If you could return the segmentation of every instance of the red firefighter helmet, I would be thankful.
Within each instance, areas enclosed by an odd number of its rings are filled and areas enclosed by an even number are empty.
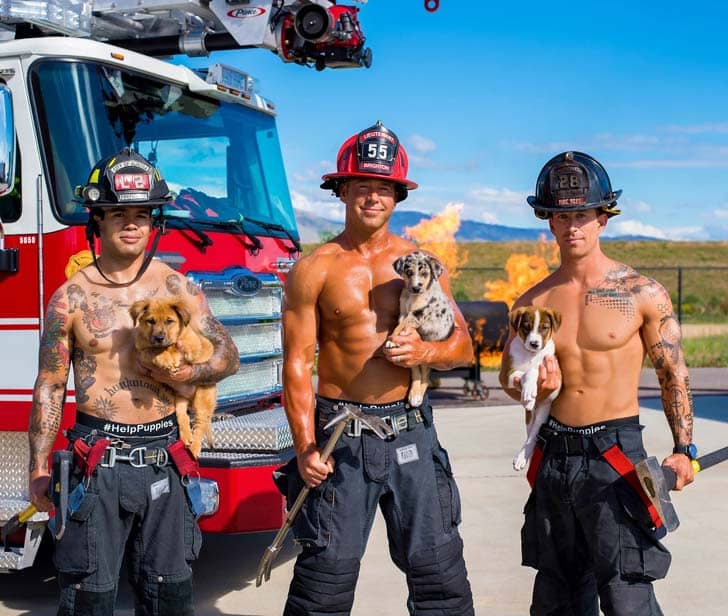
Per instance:
[[[322,189],[331,189],[338,197],[341,184],[348,179],[356,177],[389,180],[395,183],[397,189],[396,196],[397,202],[407,198],[408,190],[414,190],[419,186],[407,178],[408,164],[407,153],[395,134],[378,121],[376,124],[352,136],[344,142],[337,155],[337,171],[323,176]]]
[[[619,214],[621,210],[617,209],[617,200],[621,194],[621,190],[613,191],[607,172],[601,164],[590,155],[574,150],[556,155],[544,165],[537,179],[536,194],[526,199],[538,218],[547,219],[552,213],[562,211],[575,211],[591,209],[598,209],[609,217]]]

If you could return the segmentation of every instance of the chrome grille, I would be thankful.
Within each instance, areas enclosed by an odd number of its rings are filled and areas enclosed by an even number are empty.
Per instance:
[[[281,369],[282,361],[279,357],[256,362],[242,364],[236,374],[226,378],[218,383],[217,388],[218,401],[219,405],[225,405],[240,399],[249,399],[257,394],[262,396],[281,391]]]
[[[241,356],[252,355],[271,354],[280,354],[282,351],[281,322],[256,323],[230,326],[227,328],[237,347]]]
[[[212,313],[220,320],[240,318],[257,318],[261,319],[280,318],[281,310],[281,287],[262,287],[255,296],[238,296],[223,290],[205,290]]]

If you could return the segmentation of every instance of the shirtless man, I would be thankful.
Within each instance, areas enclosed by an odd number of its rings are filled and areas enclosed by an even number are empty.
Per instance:
[[[628,465],[646,457],[639,424],[638,385],[645,352],[649,355],[659,377],[664,411],[674,438],[675,450],[663,462],[677,473],[677,490],[694,480],[691,459],[695,450],[692,444],[693,411],[687,371],[681,345],[681,331],[668,293],[659,283],[608,257],[600,249],[599,238],[610,217],[619,213],[615,203],[622,191],[613,192],[606,171],[593,157],[577,152],[565,152],[548,161],[539,175],[535,196],[528,199],[538,218],[546,219],[560,249],[561,265],[555,272],[523,294],[513,306],[550,307],[562,312],[562,323],[554,337],[558,364],[550,359],[541,367],[539,401],[555,390],[563,376],[563,388],[551,407],[551,416],[540,432],[540,455],[535,455],[528,475],[535,483],[525,508],[525,522],[522,533],[522,563],[537,569],[531,609],[531,615],[590,616],[599,614],[599,602],[604,613],[611,616],[652,616],[661,614],[651,583],[666,576],[671,556],[659,541],[645,504],[609,462],[625,453]],[[499,380],[507,388],[507,374],[502,369]],[[514,399],[521,399],[518,390],[507,390]],[[515,332],[511,331],[505,353]]]
[[[295,522],[294,535],[303,549],[296,562],[285,611],[286,616],[330,613],[344,616],[351,611],[359,568],[378,505],[387,524],[391,558],[407,577],[410,594],[407,605],[410,614],[473,615],[472,599],[457,528],[460,518],[460,502],[448,458],[434,431],[432,410],[427,400],[417,409],[405,403],[412,366],[423,364],[442,370],[467,364],[472,360],[472,347],[464,319],[452,302],[456,313],[455,331],[445,342],[424,342],[412,328],[391,339],[398,347],[384,349],[384,343],[397,323],[402,282],[393,269],[394,260],[415,249],[414,245],[390,233],[387,225],[396,204],[418,185],[407,179],[407,155],[394,134],[379,123],[348,139],[339,151],[336,172],[324,176],[323,188],[332,189],[346,206],[345,231],[297,264],[287,280],[284,319],[284,387],[287,412],[297,457],[290,466],[289,498],[294,498],[304,483],[314,487]],[[397,436],[384,442],[362,427],[360,435],[353,425],[334,449],[335,463],[322,464],[320,450],[328,436],[321,428],[336,414],[339,402],[354,402],[366,413],[390,418],[400,429]],[[318,390],[315,396],[311,377],[318,343]],[[445,276],[439,280],[449,297],[451,292]],[[369,598],[366,604],[375,610],[375,598]]]
[[[169,200],[167,186],[153,166],[128,148],[96,165],[83,192],[84,204],[90,208],[89,228],[100,237],[101,254],[97,262],[77,272],[52,295],[48,306],[40,349],[40,359],[29,429],[31,502],[42,512],[54,508],[48,497],[49,471],[48,458],[60,426],[71,362],[73,367],[77,413],[75,426],[67,434],[72,445],[78,439],[91,447],[103,437],[113,441],[108,448],[101,443],[102,459],[85,484],[86,495],[67,519],[64,535],[56,542],[55,559],[61,590],[59,614],[113,615],[120,566],[127,544],[129,548],[129,576],[135,592],[136,613],[176,616],[194,614],[190,562],[197,557],[202,539],[178,473],[165,448],[178,439],[174,402],[175,391],[188,395],[196,384],[213,383],[238,370],[238,352],[228,334],[212,315],[201,291],[161,261],[145,261],[145,250],[153,224],[152,208],[161,207]],[[157,369],[152,373],[136,363],[129,307],[138,299],[174,295],[187,299],[195,323],[216,349],[208,363],[182,365],[174,375]],[[86,461],[76,455],[69,489],[79,489]]]

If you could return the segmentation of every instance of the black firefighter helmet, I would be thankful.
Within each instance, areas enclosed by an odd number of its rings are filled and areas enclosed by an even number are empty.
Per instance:
[[[127,146],[120,151],[99,161],[92,169],[86,185],[76,187],[75,192],[77,199],[90,210],[86,230],[86,234],[94,264],[99,273],[106,281],[115,285],[120,284],[106,276],[100,268],[96,254],[94,236],[99,236],[99,228],[94,213],[103,219],[104,211],[111,208],[128,207],[145,207],[159,210],[152,225],[157,228],[151,247],[134,279],[123,284],[127,285],[137,281],[147,269],[156,251],[160,237],[164,230],[164,217],[163,206],[173,199],[166,182],[157,169],[145,158]]]
[[[616,208],[616,203],[622,191],[612,191],[610,180],[604,167],[595,159],[589,155],[581,152],[571,151],[556,155],[544,165],[537,179],[536,194],[527,198],[537,218],[548,219],[551,213],[562,211],[575,211],[591,209],[598,209],[609,217],[619,214],[621,210]]]
[[[99,161],[91,171],[86,185],[76,187],[76,196],[87,208],[99,208],[147,206],[153,208],[168,203],[172,198],[166,182],[156,168],[145,158],[127,146],[120,151]]]

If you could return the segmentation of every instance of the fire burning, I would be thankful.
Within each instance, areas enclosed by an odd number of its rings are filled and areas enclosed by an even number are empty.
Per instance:
[[[417,225],[405,228],[405,235],[422,249],[434,253],[445,267],[451,280],[459,276],[459,270],[467,261],[467,252],[462,250],[455,240],[455,235],[460,226],[460,214],[463,204],[450,204],[440,213],[435,215],[430,219],[423,219]]]
[[[547,242],[546,237],[542,234],[536,247],[535,253],[530,255],[521,253],[514,253],[508,259],[505,266],[508,280],[486,281],[484,298],[493,301],[505,301],[510,308],[518,297],[530,287],[544,279],[549,273],[550,266],[558,265],[559,261],[558,247],[555,241]]]

